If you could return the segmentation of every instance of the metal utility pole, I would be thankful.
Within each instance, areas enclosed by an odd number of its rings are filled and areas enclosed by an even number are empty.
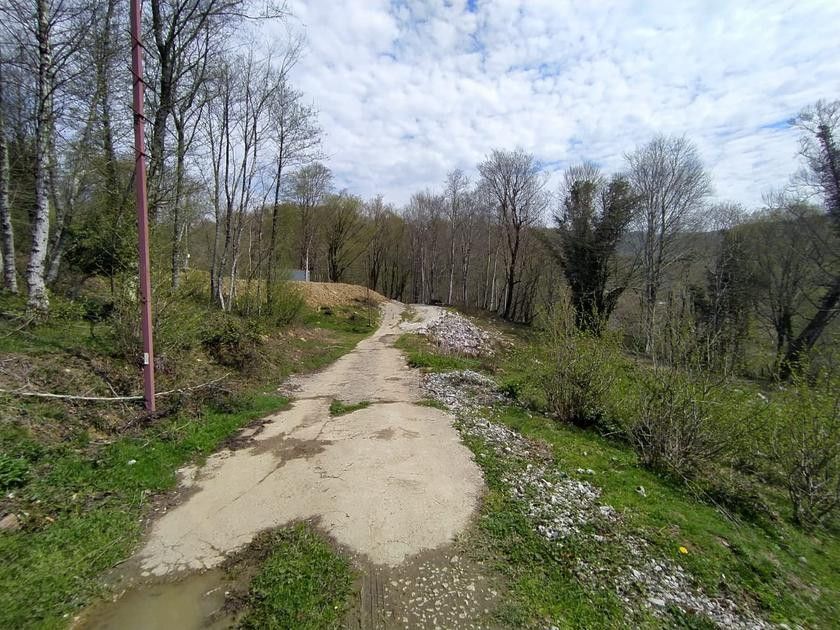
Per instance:
[[[143,349],[144,399],[147,412],[155,412],[154,362],[152,322],[152,298],[150,274],[149,237],[144,128],[144,92],[143,69],[143,49],[141,41],[142,23],[141,0],[130,0],[130,17],[132,56],[133,96],[135,162],[135,174],[134,178],[138,227],[139,283],[141,314],[141,326]]]

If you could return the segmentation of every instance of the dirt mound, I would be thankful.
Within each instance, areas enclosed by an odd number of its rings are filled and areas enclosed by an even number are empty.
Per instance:
[[[294,287],[300,290],[308,306],[312,308],[329,307],[359,303],[364,303],[368,300],[375,304],[379,304],[388,300],[384,296],[372,290],[368,290],[364,286],[341,283],[307,282],[294,283]]]

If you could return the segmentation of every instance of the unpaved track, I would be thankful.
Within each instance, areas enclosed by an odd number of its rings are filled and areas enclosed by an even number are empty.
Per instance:
[[[204,466],[180,471],[186,499],[155,522],[138,558],[144,575],[159,575],[216,567],[229,552],[248,544],[259,531],[301,519],[316,519],[320,528],[340,544],[374,565],[395,567],[414,554],[445,545],[467,526],[484,486],[480,471],[452,425],[452,417],[442,411],[414,404],[421,398],[418,373],[409,369],[393,343],[400,331],[401,304],[385,303],[381,328],[349,353],[320,373],[292,381],[294,401],[290,409],[271,416],[266,424],[244,431],[235,450],[226,449],[210,457]],[[371,407],[338,417],[329,417],[329,404],[334,398],[346,402],[372,401]]]

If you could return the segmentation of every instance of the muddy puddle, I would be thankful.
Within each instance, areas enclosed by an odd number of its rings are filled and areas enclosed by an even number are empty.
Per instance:
[[[208,629],[219,630],[234,627],[237,621],[236,616],[224,610],[226,592],[235,588],[235,583],[228,579],[223,570],[212,570],[202,573],[189,575],[178,581],[174,581],[139,585],[129,590],[118,599],[99,603],[82,616],[73,627],[88,630],[169,630],[173,629],[186,630]]]

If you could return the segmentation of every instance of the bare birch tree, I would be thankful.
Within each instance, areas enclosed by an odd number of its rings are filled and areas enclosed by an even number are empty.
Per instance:
[[[628,177],[640,201],[640,215],[638,228],[642,235],[643,258],[642,317],[646,352],[654,352],[655,317],[657,302],[665,271],[681,257],[674,247],[676,237],[687,228],[711,191],[711,182],[694,144],[685,137],[658,136],[626,156],[629,167]]]
[[[284,175],[289,168],[320,158],[321,131],[316,122],[317,111],[303,103],[303,94],[290,85],[287,75],[296,62],[300,53],[301,43],[293,39],[279,66],[279,85],[270,105],[271,131],[275,147],[274,197],[272,206],[266,275],[266,294],[268,302],[272,301],[272,288],[276,280],[277,252],[279,233],[279,223],[280,199],[284,184]]]
[[[13,226],[11,220],[11,210],[9,198],[10,177],[5,118],[5,78],[3,70],[5,62],[2,55],[6,51],[0,50],[0,238],[2,238],[2,255],[3,277],[3,289],[15,294],[18,293]]]
[[[298,260],[300,268],[304,270],[306,281],[310,276],[313,244],[316,233],[315,213],[332,186],[332,175],[329,169],[318,161],[312,164],[304,166],[297,170],[288,183],[288,197],[296,206],[299,218]]]

